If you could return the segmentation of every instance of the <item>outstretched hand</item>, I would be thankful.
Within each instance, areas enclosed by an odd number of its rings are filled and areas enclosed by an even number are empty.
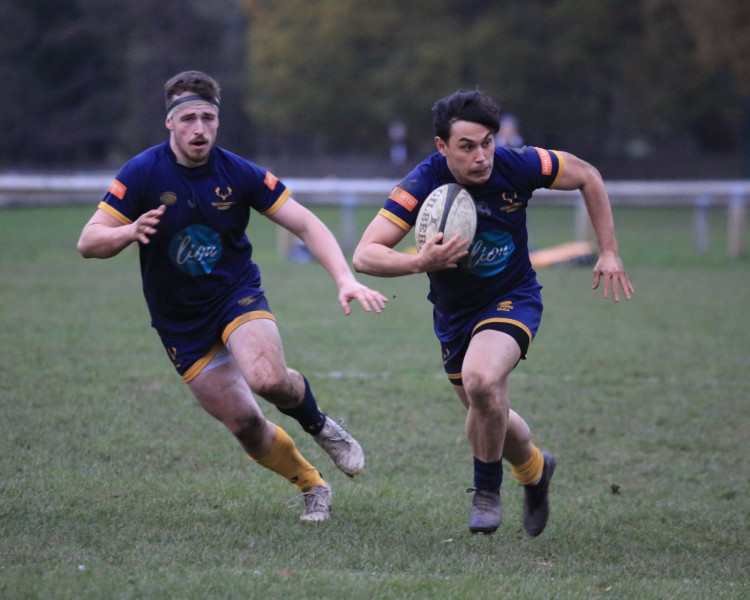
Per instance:
[[[161,204],[157,209],[150,210],[143,214],[132,224],[133,230],[133,240],[147,245],[150,241],[150,236],[156,233],[156,228],[160,222],[160,218],[164,213],[166,209],[166,205]]]
[[[621,288],[626,299],[630,300],[634,289],[628,278],[619,255],[609,253],[600,255],[600,256],[594,268],[594,278],[593,289],[597,289],[602,282],[602,296],[604,299],[608,298],[611,286],[613,300],[619,303],[619,288]]]
[[[379,313],[386,308],[387,299],[383,294],[364,285],[353,278],[339,287],[339,299],[342,309],[347,316],[351,311],[349,304],[352,300],[357,300],[366,312],[372,312]]]

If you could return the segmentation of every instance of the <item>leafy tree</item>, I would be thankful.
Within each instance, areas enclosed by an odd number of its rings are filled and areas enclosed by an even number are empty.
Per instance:
[[[12,143],[0,147],[0,157],[4,164],[54,166],[117,164],[127,156],[165,138],[163,119],[163,82],[181,69],[204,69],[219,79],[226,94],[221,116],[234,124],[222,130],[222,142],[238,151],[249,149],[248,123],[241,105],[244,88],[242,63],[244,51],[244,22],[237,0],[216,0],[209,5],[199,0],[131,0],[126,3],[110,0],[91,2],[83,0],[6,0],[0,7],[0,74],[9,89],[0,123]]]
[[[123,8],[117,34],[119,39],[117,58],[124,66],[118,91],[125,97],[127,110],[117,122],[118,147],[127,155],[165,139],[163,85],[168,78],[181,71],[195,69],[207,72],[218,80],[222,89],[221,120],[228,124],[220,129],[220,143],[236,152],[244,153],[252,149],[252,137],[243,106],[245,92],[244,67],[245,22],[237,0],[214,0],[209,3],[199,0],[130,0]],[[111,19],[112,10],[110,6],[100,10]]]
[[[17,161],[19,157],[45,164],[56,163],[58,157],[70,162],[102,154],[108,146],[108,134],[100,126],[117,112],[119,103],[112,86],[117,65],[108,61],[103,49],[103,39],[97,23],[90,19],[77,0],[59,0],[52,4],[39,0],[9,0],[3,6],[1,43],[3,60],[0,64],[0,72],[11,97],[0,117],[5,132],[13,145],[3,144],[0,154],[4,161]]]
[[[248,73],[253,91],[247,102],[248,110],[270,135],[269,152],[382,150],[387,145],[386,126],[394,118],[408,122],[412,140],[425,140],[419,151],[432,149],[429,108],[436,99],[457,89],[479,86],[520,117],[526,139],[536,144],[567,148],[588,157],[645,153],[650,147],[668,145],[671,149],[733,147],[740,117],[739,75],[701,60],[690,24],[678,0],[586,0],[468,1],[381,0],[377,4],[360,0],[324,0],[316,3],[294,0],[279,3],[268,0],[243,0],[250,23]]]
[[[696,63],[711,74],[706,86],[696,91],[696,109],[692,119],[693,130],[704,147],[713,150],[722,150],[728,141],[740,144],[741,176],[750,177],[750,59],[750,5],[744,0],[726,0],[720,4],[701,0],[646,0],[646,8],[652,16],[660,11],[671,10],[683,24],[695,48]],[[738,90],[738,94],[732,94],[729,90]]]
[[[435,100],[461,88],[479,87],[520,118],[524,136],[529,143],[569,149],[588,158],[647,156],[650,148],[661,148],[660,158],[702,151],[724,154],[742,146],[750,164],[750,5],[744,0],[599,0],[462,0],[317,0],[214,0],[131,0],[126,3],[115,0],[7,0],[0,4],[0,74],[7,87],[0,123],[9,142],[0,148],[2,164],[56,166],[117,164],[140,149],[164,139],[162,83],[177,71],[196,68],[214,75],[223,87],[221,144],[236,152],[266,155],[347,154],[387,156],[389,123],[398,120],[407,124],[412,155],[433,150],[430,109]]]

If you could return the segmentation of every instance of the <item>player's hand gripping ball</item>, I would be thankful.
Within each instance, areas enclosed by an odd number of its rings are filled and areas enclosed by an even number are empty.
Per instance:
[[[426,241],[439,232],[444,232],[443,241],[449,240],[457,233],[472,242],[476,231],[477,217],[476,207],[473,199],[466,189],[458,184],[452,183],[443,185],[433,190],[423,203],[418,214],[415,226],[415,240],[417,249],[420,250]]]

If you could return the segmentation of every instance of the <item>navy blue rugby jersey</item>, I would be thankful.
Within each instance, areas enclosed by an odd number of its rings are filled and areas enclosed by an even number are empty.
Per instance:
[[[264,215],[274,214],[289,197],[290,192],[273,174],[249,161],[218,147],[214,147],[207,165],[190,168],[178,164],[169,143],[165,142],[147,150],[127,162],[117,175],[98,207],[125,224],[133,223],[142,214],[163,204],[167,207],[149,244],[139,244],[143,289],[154,327],[160,331],[181,334],[208,324],[232,289],[242,286],[262,292],[259,269],[252,259],[252,246],[246,234],[252,208]]]
[[[536,284],[536,276],[529,259],[526,207],[535,189],[552,186],[563,173],[564,161],[556,151],[527,146],[522,148],[496,147],[493,170],[488,181],[481,185],[465,186],[475,201],[477,212],[477,230],[465,264],[453,269],[429,272],[430,288],[429,298],[440,314],[464,315],[484,307],[501,295],[520,286]],[[422,203],[433,190],[442,185],[456,182],[443,156],[438,151],[424,160],[395,187],[379,213],[406,231],[413,227]]]

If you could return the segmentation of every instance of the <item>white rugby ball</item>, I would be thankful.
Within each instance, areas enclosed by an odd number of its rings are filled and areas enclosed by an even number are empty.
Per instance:
[[[433,190],[425,200],[420,208],[415,225],[415,240],[417,249],[420,251],[425,242],[439,232],[444,232],[443,241],[449,240],[458,232],[462,237],[472,241],[476,232],[477,216],[475,204],[472,197],[464,187],[458,184],[453,183],[443,185]]]

